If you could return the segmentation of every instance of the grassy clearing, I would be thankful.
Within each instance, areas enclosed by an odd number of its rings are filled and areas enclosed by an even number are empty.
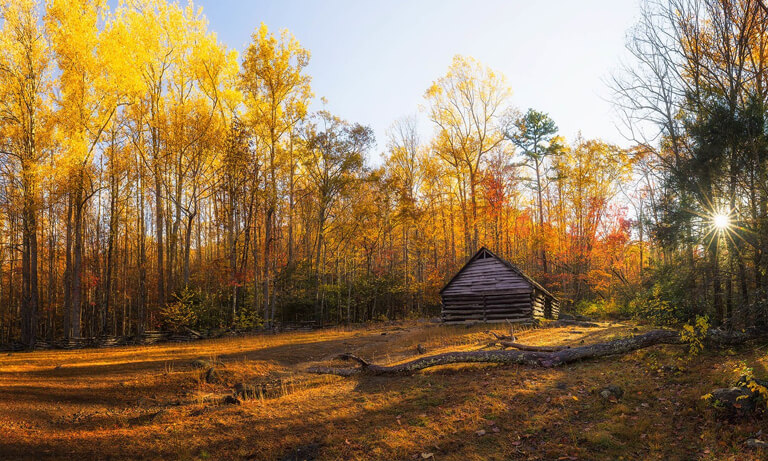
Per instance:
[[[530,459],[652,459],[751,460],[767,455],[746,448],[743,442],[765,427],[765,421],[749,420],[732,423],[719,420],[705,408],[700,398],[713,388],[733,384],[743,363],[754,368],[757,376],[768,376],[768,349],[735,350],[689,358],[680,346],[658,346],[609,360],[585,362],[555,369],[535,369],[521,366],[457,365],[436,368],[406,377],[341,377],[309,375],[301,371],[340,352],[351,352],[379,363],[394,363],[414,357],[417,343],[427,347],[428,353],[479,348],[488,341],[487,326],[453,327],[410,323],[358,329],[331,329],[323,331],[221,339],[194,343],[93,350],[20,353],[0,356],[0,459],[283,459],[296,451],[320,459],[421,459],[422,454],[441,460]],[[521,342],[538,345],[594,343],[631,334],[633,326],[607,325],[600,328],[567,328],[528,330],[518,334]],[[238,382],[258,383],[278,381],[277,390],[236,405],[213,404],[210,397],[229,391]],[[192,361],[201,357],[218,364],[220,383],[206,384],[203,370],[193,367]],[[623,387],[625,396],[614,402],[604,400],[596,391],[611,383]]]

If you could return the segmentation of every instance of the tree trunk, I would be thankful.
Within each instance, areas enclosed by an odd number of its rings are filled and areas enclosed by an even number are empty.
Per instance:
[[[155,188],[155,205],[156,223],[155,230],[157,254],[156,255],[157,279],[158,301],[159,308],[164,305],[166,301],[165,284],[164,271],[165,273],[164,260],[163,228],[164,222],[164,215],[163,211],[161,181],[159,168],[157,165],[154,172]]]
[[[183,282],[184,288],[188,288],[190,281],[190,265],[191,243],[193,225],[197,212],[197,210],[188,215],[185,231],[184,249],[183,270]],[[195,205],[195,211],[198,208]]]
[[[270,203],[265,214],[265,230],[264,247],[263,270],[263,303],[265,325],[269,328],[272,324],[272,320],[270,317],[270,265],[272,233],[272,222],[274,210],[271,203]]]
[[[71,291],[72,281],[72,259],[71,255],[72,249],[72,228],[73,206],[73,199],[71,193],[67,195],[67,215],[66,219],[65,252],[64,292],[64,320],[65,324],[64,333],[67,338],[71,337],[71,327],[72,295]]]
[[[554,367],[582,360],[617,355],[660,344],[681,344],[680,333],[672,330],[653,330],[644,334],[624,339],[572,348],[553,352],[510,350],[485,350],[462,352],[449,352],[427,357],[422,357],[402,364],[389,366],[376,365],[350,354],[341,354],[339,358],[358,362],[361,366],[357,368],[343,368],[313,367],[307,370],[312,373],[348,376],[363,373],[369,375],[387,375],[410,374],[420,370],[436,366],[459,363],[485,363],[518,364],[542,367]],[[720,345],[732,345],[765,336],[763,331],[758,334],[754,332],[729,334],[716,330],[710,330],[707,339],[709,343]]]
[[[30,165],[25,162],[22,166],[22,178],[24,189],[23,222],[22,239],[23,243],[22,264],[22,342],[29,347],[34,347],[36,340],[37,331],[39,299],[38,294],[38,267],[37,228],[35,194],[35,186]]]
[[[71,281],[72,305],[70,321],[71,333],[71,337],[78,338],[82,337],[81,327],[82,285],[83,230],[83,213],[84,205],[82,183],[82,175],[77,180],[75,195],[73,200],[74,214],[74,240],[73,255],[72,276]]]
[[[540,250],[542,269],[545,274],[548,272],[546,252],[544,242],[543,228],[544,224],[543,213],[543,208],[542,189],[540,171],[541,166],[539,161],[537,158],[535,166],[537,191],[538,213],[538,243]]]
[[[113,160],[110,160],[110,198],[109,213],[110,213],[108,234],[105,276],[105,288],[103,314],[104,322],[101,333],[107,335],[106,319],[110,311],[113,307],[112,302],[114,263],[114,249],[118,231],[117,200],[119,194],[117,176],[114,170],[115,166]],[[114,157],[115,153],[113,150],[112,154]],[[117,316],[113,314],[113,319]]]

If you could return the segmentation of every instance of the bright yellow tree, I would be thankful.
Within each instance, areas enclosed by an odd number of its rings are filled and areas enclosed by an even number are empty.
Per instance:
[[[52,87],[50,45],[42,29],[38,3],[33,0],[0,0],[0,148],[5,162],[18,164],[22,199],[22,316],[22,341],[31,347],[36,341],[39,300],[38,285],[38,249],[37,236],[38,228],[37,215],[40,204],[38,181],[41,166],[40,162],[48,138],[49,118],[51,110],[50,94]]]
[[[499,125],[499,119],[511,93],[504,77],[472,58],[456,55],[446,74],[434,82],[425,93],[430,118],[437,128],[435,144],[435,152],[454,168],[462,189],[462,207],[465,211],[469,201],[469,215],[465,221],[471,221],[465,224],[465,251],[469,254],[477,248],[479,238],[478,221],[478,203],[477,190],[480,177],[479,173],[484,156],[504,140]]]
[[[248,114],[249,124],[253,130],[267,145],[267,157],[265,163],[269,182],[265,204],[265,229],[263,279],[265,321],[269,324],[274,320],[275,305],[270,296],[270,258],[275,232],[275,216],[278,204],[278,175],[280,170],[287,167],[292,170],[294,165],[285,165],[286,155],[281,155],[281,144],[297,123],[305,117],[308,104],[312,95],[310,85],[311,78],[303,72],[309,62],[310,54],[286,29],[281,32],[279,38],[269,32],[263,23],[252,37],[252,41],[245,53],[240,78]]]
[[[67,254],[65,301],[68,318],[68,334],[76,338],[81,336],[81,321],[83,258],[84,210],[93,192],[93,161],[96,148],[101,140],[102,134],[112,119],[122,98],[122,92],[111,80],[109,61],[120,58],[120,54],[114,54],[114,42],[101,43],[102,33],[98,22],[106,16],[107,8],[105,0],[47,0],[45,23],[59,71],[59,97],[56,116],[58,129],[57,143],[63,151],[62,165],[64,173],[68,176],[69,201],[68,226],[73,228],[74,242],[67,241],[67,253],[72,249],[71,259]]]

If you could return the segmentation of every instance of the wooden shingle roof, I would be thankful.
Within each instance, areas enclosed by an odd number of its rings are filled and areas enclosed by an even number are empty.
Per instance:
[[[554,299],[558,299],[541,285],[529,276],[523,272],[520,268],[513,264],[498,256],[485,247],[481,247],[444,286],[439,293],[442,294],[466,268],[470,266],[475,260],[491,256],[497,260],[512,271],[521,277],[533,287],[542,292],[546,295]]]

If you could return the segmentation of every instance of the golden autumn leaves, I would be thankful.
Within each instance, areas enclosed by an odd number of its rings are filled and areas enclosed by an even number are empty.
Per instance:
[[[397,120],[388,134],[382,166],[365,163],[375,140],[370,128],[346,121],[325,110],[311,112],[310,53],[287,31],[272,33],[262,24],[241,56],[218,41],[198,7],[159,0],[130,0],[111,8],[103,0],[0,1],[3,21],[0,30],[0,146],[8,167],[0,176],[7,199],[0,202],[0,234],[25,255],[21,281],[0,251],[0,282],[15,289],[8,305],[22,307],[25,343],[33,343],[36,331],[57,337],[136,333],[162,325],[162,307],[180,296],[206,311],[196,316],[195,327],[273,325],[284,318],[359,321],[426,311],[445,276],[481,242],[536,269],[543,258],[579,273],[571,279],[594,280],[593,273],[610,274],[618,250],[602,243],[603,233],[615,231],[626,246],[628,232],[609,205],[629,159],[620,149],[599,141],[579,141],[568,147],[553,124],[532,150],[512,142],[523,116],[510,107],[511,92],[503,76],[470,57],[458,56],[424,93],[425,110],[435,134],[422,141],[416,118]],[[49,320],[37,326],[40,311]],[[541,176],[532,187],[534,170]]]

